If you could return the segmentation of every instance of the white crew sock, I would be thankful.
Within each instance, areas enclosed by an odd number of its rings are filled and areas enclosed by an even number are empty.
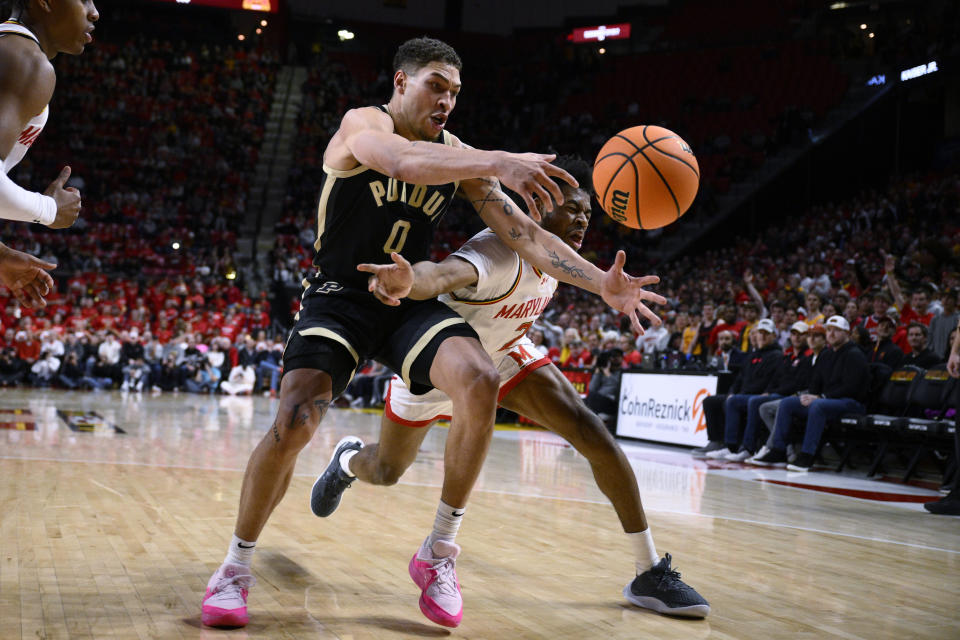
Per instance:
[[[650,529],[648,527],[646,530],[627,534],[634,548],[636,561],[636,571],[638,575],[649,570],[659,562],[659,557],[656,551]]]
[[[252,542],[240,539],[235,535],[233,535],[224,564],[237,564],[246,567],[250,567],[255,548],[256,542]]]
[[[348,449],[341,454],[339,458],[341,469],[344,473],[351,477],[355,477],[356,474],[352,473],[349,467],[349,460],[360,451],[356,449]]]
[[[438,540],[444,540],[452,543],[455,538],[461,523],[465,509],[452,507],[441,500],[438,507],[435,519],[433,530],[428,539],[428,547],[432,547],[433,543]]]

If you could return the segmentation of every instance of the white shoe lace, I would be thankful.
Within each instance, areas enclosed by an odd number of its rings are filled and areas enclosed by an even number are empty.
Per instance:
[[[242,602],[243,598],[242,589],[248,590],[256,584],[256,578],[250,574],[241,574],[243,575],[224,576],[219,579],[210,596],[216,595],[218,600],[236,599]]]
[[[455,558],[445,557],[446,558],[436,559],[431,566],[431,569],[436,572],[436,579],[433,584],[437,589],[440,594],[448,596],[457,596],[455,568]]]

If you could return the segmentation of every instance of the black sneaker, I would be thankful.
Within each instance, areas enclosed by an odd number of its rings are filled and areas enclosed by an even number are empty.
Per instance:
[[[936,501],[928,502],[923,505],[926,510],[934,514],[943,515],[960,515],[960,493],[955,489],[945,497]]]
[[[319,517],[327,517],[337,509],[343,493],[355,480],[355,476],[349,476],[342,469],[340,463],[340,457],[345,451],[353,449],[358,451],[362,448],[363,444],[359,438],[352,436],[347,436],[338,443],[330,461],[324,472],[317,478],[312,489],[310,506],[313,513]]]
[[[806,472],[810,470],[814,461],[814,456],[803,452],[801,452],[796,457],[792,463],[787,464],[786,468],[788,471],[799,472]]]
[[[763,455],[748,459],[748,463],[762,466],[785,465],[787,461],[786,451],[779,449],[772,449]]]
[[[635,605],[666,614],[685,617],[704,618],[710,613],[710,604],[691,587],[680,580],[680,572],[671,569],[671,556],[668,552],[653,568],[635,577],[633,581],[624,588],[623,593],[626,599]]]

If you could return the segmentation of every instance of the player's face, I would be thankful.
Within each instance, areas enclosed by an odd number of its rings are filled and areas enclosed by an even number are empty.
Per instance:
[[[561,189],[564,199],[563,205],[555,208],[553,212],[545,212],[542,203],[538,202],[538,206],[541,216],[541,226],[549,232],[554,234],[575,250],[580,250],[592,212],[590,196],[585,190],[564,185]]]
[[[395,80],[398,89],[402,87],[403,97],[402,106],[404,119],[411,132],[419,139],[432,141],[440,137],[450,114],[455,106],[461,86],[460,73],[453,65],[440,62],[431,62],[410,75],[398,70]]]
[[[93,0],[50,0],[50,26],[49,30],[57,51],[75,55],[82,54],[85,46],[93,41],[92,33],[94,29],[94,24],[99,18],[99,14]]]

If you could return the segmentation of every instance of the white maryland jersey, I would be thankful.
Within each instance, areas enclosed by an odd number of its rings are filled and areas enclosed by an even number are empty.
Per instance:
[[[478,334],[485,350],[497,362],[524,336],[552,299],[558,285],[556,279],[535,269],[499,239],[493,231],[487,229],[474,236],[453,254],[471,263],[477,270],[479,276],[476,284],[440,296],[439,299],[463,317]]]
[[[11,169],[19,163],[40,134],[48,119],[49,107],[45,107],[42,111],[31,119],[23,130],[10,151],[3,160],[4,173],[9,173]],[[0,37],[9,37],[13,34],[31,39],[39,45],[38,41],[31,31],[18,22],[8,21],[0,24]]]

